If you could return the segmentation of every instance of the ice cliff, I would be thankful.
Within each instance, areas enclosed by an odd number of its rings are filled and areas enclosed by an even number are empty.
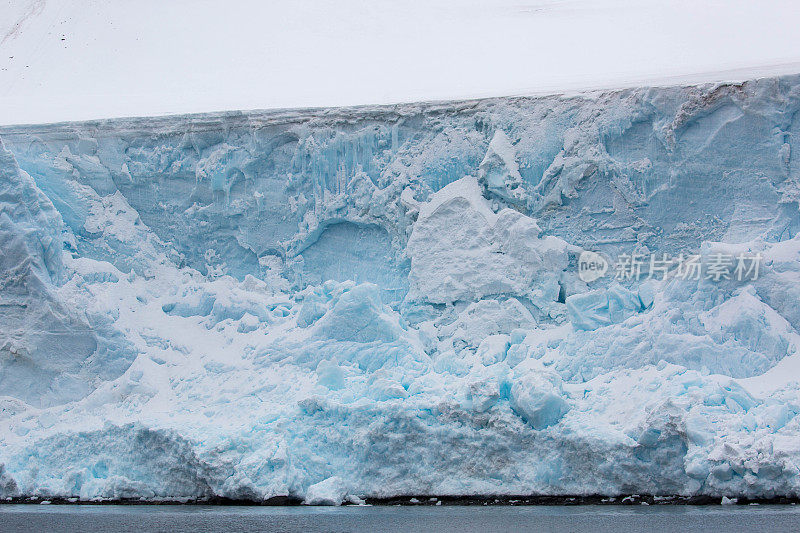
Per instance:
[[[343,109],[235,113],[0,128],[0,496],[104,498],[265,498],[288,494],[316,504],[407,494],[571,494],[800,495],[800,237],[800,76],[730,85],[652,88],[575,95]],[[586,250],[612,261],[626,254],[758,255],[761,270],[749,279],[603,276],[586,282],[579,274],[579,259]]]

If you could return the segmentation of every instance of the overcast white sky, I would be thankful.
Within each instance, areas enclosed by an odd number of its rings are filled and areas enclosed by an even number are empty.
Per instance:
[[[675,81],[716,81],[783,72],[800,72],[800,3],[796,0],[675,0],[402,0],[279,1],[223,0],[0,0],[0,124],[45,122],[110,117],[242,109],[368,104],[551,92]]]

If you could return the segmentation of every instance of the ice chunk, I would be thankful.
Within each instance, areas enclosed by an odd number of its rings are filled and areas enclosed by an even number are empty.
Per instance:
[[[558,273],[566,268],[567,260],[566,243],[553,237],[539,238],[540,229],[533,220],[511,209],[505,209],[496,214],[492,212],[475,178],[466,177],[448,185],[436,193],[427,204],[423,204],[405,250],[411,260],[410,276],[412,297],[434,303],[450,303],[461,300],[472,301],[494,294],[524,295],[547,302],[556,300],[559,292]]]
[[[542,369],[529,371],[515,378],[510,392],[512,409],[535,429],[542,430],[558,422],[569,410],[569,406],[565,398],[560,377],[556,374]]]
[[[379,287],[368,282],[355,286],[341,295],[326,314],[319,319],[314,326],[315,335],[346,342],[368,343],[377,341],[384,342],[391,342],[396,340],[400,337],[401,331],[400,325],[387,312],[381,301]]]
[[[463,343],[467,346],[475,348],[487,337],[499,334],[508,334],[517,329],[533,329],[536,325],[535,319],[524,305],[514,297],[502,300],[486,299],[467,305],[449,324],[443,324],[434,329],[442,337],[452,341],[456,345]]]
[[[652,302],[652,296],[646,292],[643,301],[639,294],[625,288],[618,284],[614,284],[609,289],[599,289],[567,297],[566,302],[568,315],[574,328],[585,330],[592,330],[622,321],[645,308],[644,302]]]
[[[342,479],[336,476],[333,476],[311,486],[307,489],[305,498],[303,504],[308,505],[340,506],[345,500],[347,495],[347,489]]]
[[[304,301],[297,317],[297,324],[301,327],[307,327],[315,322],[327,312],[327,306],[320,299],[312,297],[308,297]]]
[[[509,337],[506,335],[491,335],[482,341],[477,350],[477,355],[479,359],[483,364],[488,366],[500,362],[504,360],[510,346]]]
[[[779,360],[787,355],[792,339],[793,328],[784,318],[758,298],[753,288],[751,287],[701,315],[700,319],[711,337],[717,342],[722,344],[731,341],[756,353],[765,355],[773,360]]]
[[[382,401],[400,398],[405,398],[409,396],[408,391],[397,381],[387,377],[383,377],[378,373],[369,383],[369,396],[378,401]]]
[[[344,374],[340,366],[333,361],[323,360],[317,366],[316,370],[318,377],[318,383],[332,390],[337,390],[345,387]]]
[[[497,130],[492,138],[485,156],[479,166],[478,176],[490,192],[512,202],[522,202],[525,197],[522,178],[520,174],[515,151],[508,136],[501,130]]]

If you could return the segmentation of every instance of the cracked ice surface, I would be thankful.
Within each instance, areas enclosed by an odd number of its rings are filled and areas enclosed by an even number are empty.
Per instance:
[[[403,494],[694,494],[767,496],[800,494],[800,355],[800,255],[799,76],[728,85],[630,90],[580,95],[328,110],[241,113],[0,128],[0,436],[0,495],[131,498],[262,498],[291,494],[319,504]],[[761,275],[755,280],[614,282],[608,276],[587,284],[577,276],[576,259],[584,248],[613,256],[633,252],[761,253]]]

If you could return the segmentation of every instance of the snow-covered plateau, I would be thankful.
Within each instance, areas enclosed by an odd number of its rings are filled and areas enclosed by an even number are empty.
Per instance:
[[[762,498],[800,495],[800,157],[800,75],[731,84],[634,89],[573,95],[333,109],[228,113],[0,128],[0,498],[172,499],[296,497],[314,505],[404,495],[695,495]],[[702,255],[706,270],[694,278],[669,269],[662,275],[618,275],[613,267],[621,256]],[[711,276],[710,258],[746,256],[760,261],[747,277]],[[584,250],[609,260],[606,275],[590,280],[578,271]]]

